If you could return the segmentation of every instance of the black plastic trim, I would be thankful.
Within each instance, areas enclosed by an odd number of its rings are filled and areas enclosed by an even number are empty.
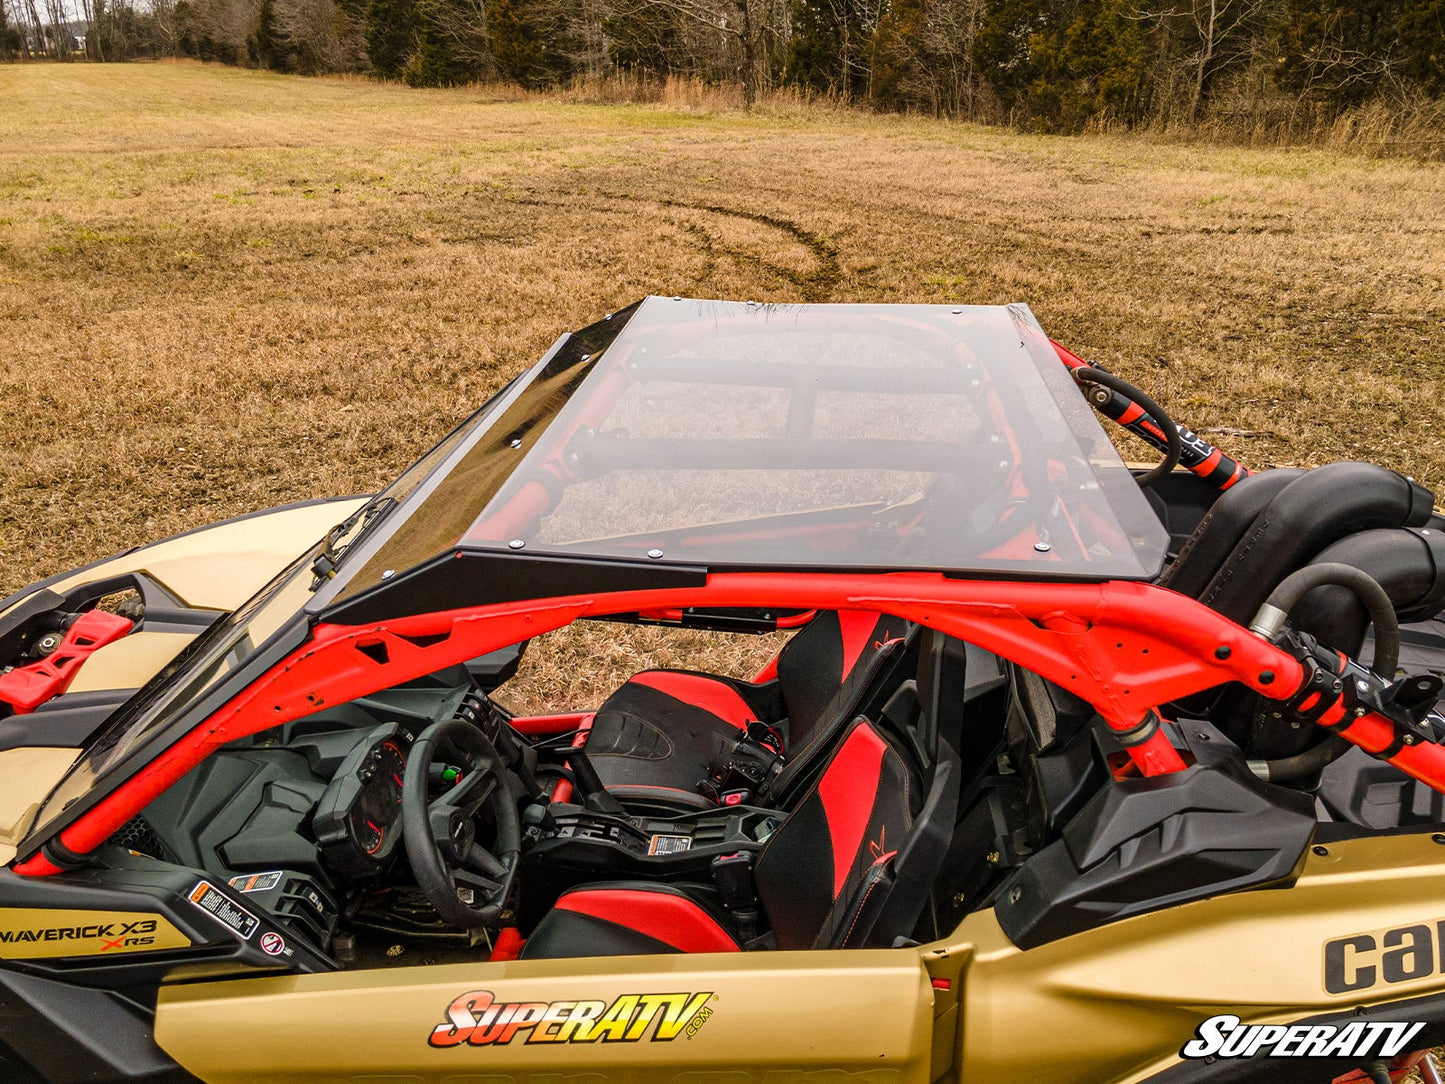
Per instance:
[[[508,553],[499,554],[460,550],[431,560],[319,615],[320,621],[355,625],[432,612],[535,599],[539,600],[581,594],[705,587],[708,571],[701,567]]]

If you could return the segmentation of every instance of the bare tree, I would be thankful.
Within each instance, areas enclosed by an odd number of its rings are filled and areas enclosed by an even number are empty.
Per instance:
[[[361,53],[358,31],[334,0],[275,0],[275,24],[277,33],[294,49],[299,70],[310,73],[342,71],[358,66]]]
[[[614,7],[615,16],[621,18],[647,17],[647,13],[662,9],[687,19],[732,42],[737,52],[737,60],[733,66],[747,106],[751,108],[768,78],[768,62],[773,52],[786,38],[787,7],[783,0],[620,0]]]
[[[182,52],[182,40],[184,29],[180,11],[177,6],[177,0],[150,0],[151,21],[158,51],[164,56],[180,56]]]
[[[1185,40],[1193,43],[1191,50],[1181,59],[1188,73],[1188,102],[1185,113],[1189,122],[1197,121],[1206,102],[1213,82],[1220,73],[1249,56],[1256,37],[1278,0],[1179,0],[1174,5],[1155,10],[1139,10],[1136,17],[1159,24],[1160,40],[1168,41],[1176,36],[1172,31],[1181,30]]]
[[[445,0],[426,5],[426,14],[436,32],[446,43],[452,55],[468,67],[482,71],[495,70],[495,62],[491,51],[487,20],[487,0]]]

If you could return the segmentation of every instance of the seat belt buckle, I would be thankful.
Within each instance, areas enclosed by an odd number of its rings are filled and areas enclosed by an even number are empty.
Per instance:
[[[724,906],[732,915],[737,924],[740,943],[745,944],[755,938],[758,915],[756,893],[753,874],[753,855],[747,851],[740,851],[732,854],[716,856],[709,865],[712,878]]]

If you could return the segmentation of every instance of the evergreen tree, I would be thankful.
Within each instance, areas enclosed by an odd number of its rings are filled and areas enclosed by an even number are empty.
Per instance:
[[[391,79],[399,78],[408,61],[417,50],[421,20],[416,0],[370,0],[366,10],[366,24],[365,37],[368,56],[373,72],[381,77]]]
[[[247,40],[247,54],[251,66],[264,67],[274,71],[286,72],[292,69],[291,55],[287,44],[276,28],[276,14],[273,0],[259,0],[255,22],[252,31]]]
[[[1404,0],[1399,25],[1399,41],[1407,56],[1405,67],[1406,74],[1415,80],[1429,93],[1436,96],[1445,95],[1445,0]]]
[[[493,53],[500,71],[523,87],[534,89],[559,84],[570,74],[571,66],[568,57],[569,36],[565,9],[549,0],[491,0],[487,8],[489,34]]]
[[[408,85],[437,87],[459,85],[470,81],[476,76],[473,67],[456,55],[451,43],[429,16],[429,5],[439,0],[423,0],[417,7],[417,26],[414,50],[401,70],[400,76]]]
[[[784,78],[787,82],[813,90],[841,93],[851,97],[865,95],[869,85],[872,36],[877,28],[877,21],[863,0],[792,0],[790,14],[791,38],[788,48]]]

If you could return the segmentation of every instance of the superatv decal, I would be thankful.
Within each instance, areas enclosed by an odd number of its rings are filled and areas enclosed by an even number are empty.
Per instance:
[[[1194,1039],[1184,1044],[1179,1054],[1186,1059],[1215,1058],[1238,1058],[1261,1056],[1273,1058],[1348,1057],[1361,1058],[1370,1057],[1391,1058],[1405,1051],[1411,1039],[1425,1026],[1425,1022],[1353,1022],[1342,1025],[1242,1025],[1239,1016],[1223,1014],[1206,1019],[1196,1030]]]
[[[609,1003],[598,1000],[539,1002],[497,1002],[490,991],[482,990],[461,994],[444,1010],[447,1021],[433,1028],[428,1044],[435,1047],[508,1045],[522,1032],[527,1043],[639,1042],[646,1037],[655,1042],[670,1042],[687,1028],[690,1038],[713,1011],[704,1007],[714,996],[712,992],[621,995]]]
[[[1426,923],[1376,930],[1331,940],[1324,944],[1324,989],[1331,994],[1342,994],[1368,989],[1381,983],[1394,984],[1434,976],[1445,970],[1445,919]]]
[[[150,913],[14,908],[0,909],[0,959],[83,956],[190,947],[190,940],[162,916]]]

